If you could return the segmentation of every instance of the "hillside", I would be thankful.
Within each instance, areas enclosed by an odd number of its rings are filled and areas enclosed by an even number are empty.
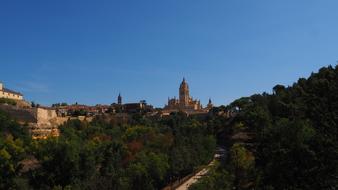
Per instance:
[[[245,134],[251,138],[232,139],[229,158],[223,161],[219,167],[215,168],[211,175],[203,179],[191,189],[230,189],[234,186],[239,189],[338,189],[338,183],[338,65],[334,68],[330,66],[319,69],[319,73],[312,73],[308,79],[301,78],[291,86],[287,87],[277,84],[273,89],[273,94],[257,94],[234,101],[228,108],[238,113],[231,124],[222,128],[232,137],[236,137]]]

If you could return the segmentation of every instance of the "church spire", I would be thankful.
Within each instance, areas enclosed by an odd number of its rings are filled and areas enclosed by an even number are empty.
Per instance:
[[[119,92],[118,99],[118,104],[120,104],[121,106],[122,102],[122,97],[120,93]]]
[[[207,108],[209,109],[213,108],[213,105],[210,97],[208,103]]]

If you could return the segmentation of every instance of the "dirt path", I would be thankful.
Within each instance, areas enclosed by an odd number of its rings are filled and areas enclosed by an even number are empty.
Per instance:
[[[198,172],[193,176],[190,178],[185,182],[183,184],[176,188],[176,190],[188,190],[191,185],[195,183],[202,177],[208,173],[210,166],[214,165],[215,163],[215,159],[213,161],[209,163],[209,165]],[[219,155],[215,155],[215,158],[218,156]]]

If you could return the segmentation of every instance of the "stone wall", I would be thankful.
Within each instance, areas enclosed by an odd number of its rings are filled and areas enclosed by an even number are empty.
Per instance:
[[[52,109],[40,108],[36,108],[37,110],[37,116],[36,114],[37,119],[37,123],[39,124],[50,123],[50,121],[56,118],[57,118],[57,116],[56,111]]]
[[[0,104],[0,109],[8,114],[13,118],[23,125],[27,123],[33,139],[44,139],[50,136],[59,136],[59,131],[58,127],[63,124],[69,120],[78,119],[81,121],[88,121],[88,122],[92,121],[93,117],[86,117],[82,116],[78,117],[58,117],[55,110],[50,108],[42,108],[44,107],[36,108],[24,108],[16,106]]]
[[[76,117],[58,117],[55,110],[54,109],[46,108],[37,108],[37,123],[32,125],[31,128],[32,135],[33,139],[45,139],[49,137],[50,136],[59,136],[59,126],[63,124],[69,120],[73,120],[77,119],[81,121],[85,121],[85,120],[89,122],[94,118],[90,117],[86,117],[82,116]]]

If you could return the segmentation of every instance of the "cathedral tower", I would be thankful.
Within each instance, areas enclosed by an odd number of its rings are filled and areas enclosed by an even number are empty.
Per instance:
[[[185,78],[183,78],[183,80],[180,86],[179,91],[179,102],[181,107],[185,107],[185,106],[189,105],[189,97],[190,99],[189,91],[189,87],[185,80]]]

